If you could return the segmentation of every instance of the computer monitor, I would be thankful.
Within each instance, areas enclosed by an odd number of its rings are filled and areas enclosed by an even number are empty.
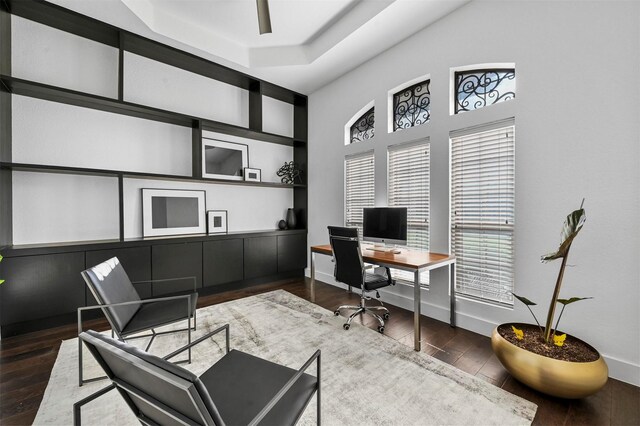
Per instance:
[[[407,207],[378,207],[374,208],[363,208],[363,240],[376,243],[406,245],[407,241]]]

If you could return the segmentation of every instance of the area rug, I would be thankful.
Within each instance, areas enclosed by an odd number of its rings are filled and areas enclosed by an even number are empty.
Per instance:
[[[470,375],[368,328],[354,323],[349,331],[342,330],[343,320],[327,310],[281,290],[199,309],[197,337],[226,323],[230,324],[231,347],[297,369],[319,348],[322,352],[322,423],[326,425],[464,425],[480,424],[521,425],[530,424],[537,409],[536,405]],[[63,341],[34,424],[72,424],[72,404],[106,385],[107,381],[92,382],[81,387],[77,386],[77,339]],[[83,424],[118,425],[139,424],[119,395],[113,391],[84,406],[82,412]],[[198,375],[223,355],[224,337],[223,333],[196,346],[193,352],[193,363],[184,366]],[[160,355],[166,354],[186,343],[186,332],[157,337],[150,351]],[[85,378],[99,376],[102,372],[85,349]],[[316,424],[315,397],[298,423],[304,425]],[[144,345],[143,339],[137,339],[136,345]],[[315,365],[308,372],[315,374]]]

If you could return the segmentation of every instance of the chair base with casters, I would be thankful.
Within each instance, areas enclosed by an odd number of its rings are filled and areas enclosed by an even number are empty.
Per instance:
[[[142,424],[149,425],[163,424],[208,425],[295,425],[315,394],[317,402],[317,424],[320,424],[321,408],[321,354],[319,349],[297,370],[274,363],[240,351],[229,349],[229,325],[227,324],[162,358],[155,356],[91,330],[81,333],[79,338],[87,347],[107,374],[112,384],[73,404],[74,425],[80,425],[82,407],[115,388]],[[199,377],[167,360],[210,338],[222,330],[226,331],[226,353]],[[315,377],[305,372],[315,360],[317,369]]]
[[[345,330],[349,330],[351,323],[355,317],[361,314],[369,314],[377,320],[379,324],[377,330],[381,333],[383,333],[385,328],[385,321],[390,318],[390,313],[379,298],[380,298],[379,292],[376,289],[376,299],[380,304],[380,306],[366,306],[366,300],[373,300],[373,298],[366,295],[368,291],[366,290],[361,292],[361,300],[359,305],[344,305],[340,306],[334,311],[334,315],[339,316],[342,310],[353,310],[354,312],[349,315],[346,323],[342,325]],[[388,279],[379,275],[373,275],[367,274],[367,280],[384,278],[385,286]],[[392,281],[392,285],[396,283]]]

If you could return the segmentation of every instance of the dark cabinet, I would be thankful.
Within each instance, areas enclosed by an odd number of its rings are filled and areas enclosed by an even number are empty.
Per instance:
[[[275,236],[268,236],[264,237],[244,238],[244,278],[247,279],[272,275],[278,273],[277,237]]]
[[[306,234],[297,234],[293,235],[283,235],[277,237],[278,259],[277,258],[278,268],[278,272],[284,272],[303,269],[306,267],[307,259]]]
[[[151,248],[147,246],[145,247],[121,248],[106,250],[87,251],[85,261],[85,269],[96,265],[116,256],[122,265],[129,278],[132,282],[141,281],[147,281],[151,279]],[[147,298],[151,297],[151,283],[142,283],[134,284],[141,298]],[[87,305],[95,305],[96,302],[88,288],[86,288],[86,301]]]
[[[35,320],[75,312],[78,307],[85,306],[85,285],[80,274],[84,267],[84,252],[67,253],[33,256],[6,258],[0,264],[0,275],[6,282],[0,286],[0,323],[3,325]]]
[[[244,277],[244,247],[243,239],[235,239],[203,242],[203,286],[206,287],[237,281],[241,281]]]
[[[163,295],[185,291],[193,291],[193,279],[190,277],[195,277],[197,289],[202,287],[202,242],[195,242],[193,243],[161,244],[152,246],[151,251],[152,279],[156,280],[182,278],[181,279],[163,282],[153,284],[153,296]]]

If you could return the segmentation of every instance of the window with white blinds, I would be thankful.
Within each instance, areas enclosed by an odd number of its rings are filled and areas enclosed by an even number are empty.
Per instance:
[[[365,153],[347,157],[345,160],[345,225],[358,228],[360,237],[362,236],[363,218],[363,208],[368,207],[373,207],[375,202],[374,173],[374,154],[372,150]]]
[[[408,144],[392,146],[388,148],[388,206],[393,207],[407,207],[407,246],[413,249],[428,251],[429,247],[429,216],[430,160],[430,146],[428,142],[422,142],[417,144]],[[413,282],[413,273],[394,269],[391,274],[397,279]],[[428,285],[429,272],[421,274],[421,285]]]
[[[479,129],[451,133],[451,236],[452,250],[457,259],[456,272],[456,292],[487,301],[513,305],[514,270],[515,144],[515,128],[513,119]]]

